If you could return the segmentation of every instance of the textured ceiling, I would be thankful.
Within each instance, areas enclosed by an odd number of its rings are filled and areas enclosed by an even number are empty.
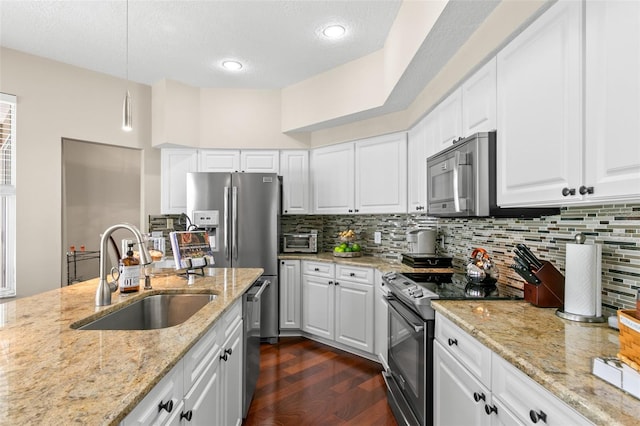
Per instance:
[[[165,78],[197,87],[265,89],[283,88],[383,48],[390,29],[401,4],[401,0],[232,0],[228,1],[212,0],[129,0],[129,50],[128,79],[150,85]],[[82,0],[78,1],[0,0],[0,45],[20,51],[122,78],[127,78],[126,31],[127,1]],[[299,129],[299,131],[312,131],[344,124],[401,110],[407,107],[500,2],[496,0],[450,0],[431,32],[383,106]],[[347,27],[347,35],[339,41],[330,41],[320,35],[323,26],[337,23]],[[245,65],[241,72],[235,74],[218,67],[224,59],[237,59]]]
[[[129,0],[129,79],[149,85],[164,78],[198,87],[282,88],[382,48],[400,5],[400,0],[320,1],[316,0],[262,1],[155,1]],[[122,78],[126,78],[126,0],[105,1],[95,0],[63,1],[0,0],[0,42],[2,46]],[[323,27],[333,23],[341,24],[349,29],[343,40],[331,41],[319,35]],[[243,71],[233,74],[218,67],[223,59],[236,59],[244,63]]]

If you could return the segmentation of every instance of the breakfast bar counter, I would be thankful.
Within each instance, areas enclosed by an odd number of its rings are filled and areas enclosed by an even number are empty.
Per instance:
[[[114,292],[111,306],[95,307],[95,294],[98,283],[96,279],[36,295],[0,304],[0,425],[118,424],[207,331],[234,301],[241,297],[262,273],[262,269],[205,268],[205,276],[197,276],[191,285],[184,277],[168,274],[152,278],[153,289],[126,295]],[[98,331],[73,329],[71,326],[106,314],[148,295],[162,293],[212,293],[218,296],[183,323],[172,327],[152,330]]]

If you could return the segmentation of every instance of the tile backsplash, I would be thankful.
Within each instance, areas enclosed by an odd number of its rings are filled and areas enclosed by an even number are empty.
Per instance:
[[[319,235],[319,250],[330,252],[338,241],[337,236],[338,232],[345,229],[354,229],[365,254],[394,259],[398,259],[402,253],[408,251],[404,233],[411,228],[433,227],[438,229],[438,250],[440,255],[453,256],[456,269],[462,270],[472,250],[477,247],[485,248],[500,267],[500,281],[516,289],[522,289],[523,283],[520,277],[508,267],[513,261],[512,250],[517,243],[525,243],[539,257],[552,263],[564,274],[565,264],[565,244],[574,241],[574,235],[580,232],[586,235],[588,242],[602,243],[602,299],[603,315],[613,315],[618,308],[634,308],[636,293],[640,285],[640,204],[616,204],[610,205],[563,208],[560,214],[536,219],[496,219],[492,218],[454,219],[438,219],[416,214],[381,215],[313,215],[283,216],[281,220],[281,232],[302,232],[317,228]],[[374,231],[382,232],[382,244],[374,244]]]

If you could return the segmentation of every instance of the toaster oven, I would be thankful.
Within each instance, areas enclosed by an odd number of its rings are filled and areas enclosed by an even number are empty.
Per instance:
[[[301,233],[297,234],[287,233],[283,235],[282,251],[286,253],[317,253],[317,233]]]

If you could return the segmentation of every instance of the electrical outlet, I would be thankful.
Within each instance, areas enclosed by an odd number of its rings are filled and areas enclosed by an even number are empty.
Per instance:
[[[374,234],[374,242],[377,244],[381,244],[381,232],[377,231],[375,231]]]
[[[166,228],[169,229],[173,229],[174,227],[174,223],[172,218],[167,218],[166,221]]]

